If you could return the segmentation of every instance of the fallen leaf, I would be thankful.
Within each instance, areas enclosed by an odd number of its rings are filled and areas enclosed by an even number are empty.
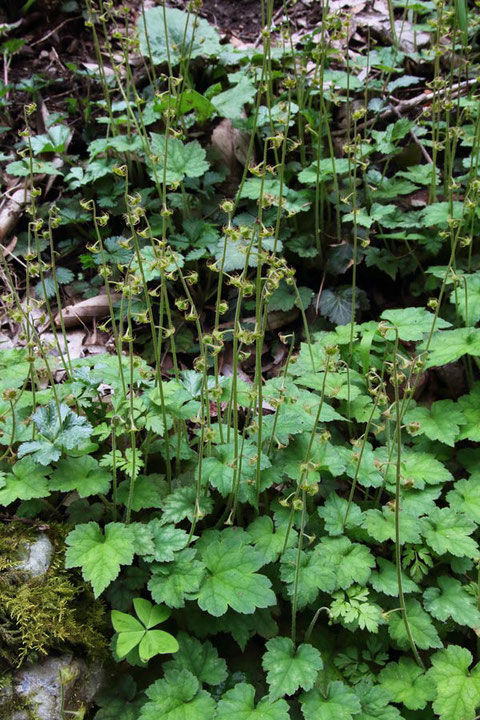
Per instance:
[[[81,324],[87,323],[93,320],[105,318],[109,315],[109,308],[108,299],[106,294],[102,294],[63,308],[61,312],[55,316],[54,321],[57,326],[61,326],[60,318],[63,318],[65,327],[70,327]],[[112,303],[114,303],[122,297],[121,293],[112,293],[111,296]]]
[[[22,213],[26,203],[30,201],[30,192],[23,187],[14,190],[10,195],[7,189],[4,195],[4,201],[0,208],[0,240],[5,239],[7,235],[11,232]]]

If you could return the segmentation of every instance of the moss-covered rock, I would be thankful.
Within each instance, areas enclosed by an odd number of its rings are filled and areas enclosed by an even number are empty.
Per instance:
[[[101,601],[95,600],[91,589],[77,576],[65,570],[64,561],[64,543],[65,531],[63,527],[44,526],[40,529],[20,522],[10,522],[0,526],[0,674],[20,666],[25,662],[36,662],[52,652],[70,652],[90,660],[99,660],[106,651],[107,642],[105,635],[106,628],[105,611]],[[45,553],[47,549],[44,539],[48,539],[52,549],[47,563]],[[44,562],[45,572],[38,572]],[[45,555],[41,556],[40,539]]]
[[[8,682],[0,691],[0,717],[4,720],[60,720],[75,713],[77,718],[81,718],[91,703],[102,682],[103,674],[99,665],[88,665],[82,660],[69,655],[63,655],[55,658],[50,658],[33,665],[26,664],[18,671],[10,676]]]

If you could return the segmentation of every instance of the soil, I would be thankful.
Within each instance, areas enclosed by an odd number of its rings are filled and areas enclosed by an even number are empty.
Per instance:
[[[258,41],[263,25],[262,20],[262,0],[203,0],[203,5],[199,12],[200,16],[205,18],[223,34],[229,37],[233,36],[247,43]],[[284,16],[283,9],[285,4],[288,5],[288,17],[294,31],[314,28],[321,16],[321,3],[317,0],[298,0],[294,3],[285,2],[281,0],[274,0],[274,11],[273,18],[276,23]],[[183,9],[188,6],[190,0],[167,0],[169,5]],[[267,6],[267,0],[263,4]]]
[[[233,35],[247,42],[254,42],[262,29],[261,10],[261,0],[205,0],[199,14],[206,19],[219,30],[222,34]],[[168,4],[184,9],[188,4],[190,0],[173,0]]]

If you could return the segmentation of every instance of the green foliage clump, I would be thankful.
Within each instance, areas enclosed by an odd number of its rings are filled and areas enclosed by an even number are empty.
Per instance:
[[[67,68],[88,91],[70,99],[71,114],[92,118],[81,135],[68,113],[45,119],[45,132],[34,133],[35,102],[25,106],[14,150],[3,155],[5,177],[20,178],[31,195],[16,245],[0,262],[10,290],[0,298],[19,347],[0,352],[0,503],[10,524],[2,535],[4,572],[0,580],[0,634],[5,662],[29,660],[70,647],[91,655],[103,650],[105,625],[120,678],[98,696],[97,720],[475,720],[480,710],[480,255],[480,111],[477,97],[480,19],[465,3],[388,1],[388,43],[383,47],[372,27],[362,36],[366,13],[345,14],[341,4],[317,3],[320,23],[301,36],[286,20],[274,44],[274,0],[262,2],[262,45],[240,48],[221,43],[218,32],[198,15],[201,3],[193,1],[185,12],[161,5],[139,10],[136,29],[128,22],[128,8],[87,1],[85,11],[98,62]],[[53,533],[55,560],[44,578],[28,579],[14,565],[16,545],[41,525]],[[93,337],[107,342],[104,354],[77,349],[71,327],[88,328],[95,321]],[[43,202],[40,177],[59,191],[56,203]],[[0,106],[9,114],[13,87],[0,86]],[[14,88],[37,95],[41,78]],[[34,309],[50,324],[48,340],[35,320]],[[20,43],[2,48],[10,67]],[[143,65],[131,62],[131,51],[140,51]],[[65,309],[65,296],[80,301]]]

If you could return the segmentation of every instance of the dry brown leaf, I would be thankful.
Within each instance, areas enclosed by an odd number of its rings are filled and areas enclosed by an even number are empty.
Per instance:
[[[250,137],[248,133],[241,131],[234,127],[231,121],[227,119],[223,119],[215,128],[212,133],[211,140],[211,145],[213,149],[217,151],[222,158],[229,171],[229,175],[226,181],[223,190],[229,196],[234,195],[242,178],[243,170],[247,160]],[[254,158],[250,161],[254,164]]]
[[[93,320],[102,319],[109,315],[109,307],[107,295],[103,294],[94,297],[66,307],[62,309],[61,314],[65,327],[72,327],[76,325],[87,324]],[[111,296],[112,303],[114,303],[122,297],[121,293],[112,293]],[[60,314],[57,314],[54,319],[57,326],[61,326],[60,318]]]
[[[30,201],[30,193],[23,186],[10,193],[7,191],[4,196],[4,200],[0,208],[0,241],[3,241],[13,229],[23,211],[25,204]]]

